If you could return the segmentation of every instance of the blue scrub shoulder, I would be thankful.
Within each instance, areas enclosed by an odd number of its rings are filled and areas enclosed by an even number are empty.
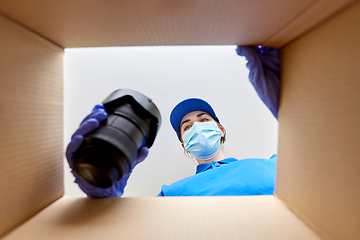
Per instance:
[[[221,161],[198,165],[196,174],[169,185],[163,185],[161,191],[158,196],[227,196],[262,195],[272,195],[274,191],[276,168],[276,160],[277,156],[273,155],[270,159],[251,158],[247,159],[239,160],[232,158],[225,159]]]

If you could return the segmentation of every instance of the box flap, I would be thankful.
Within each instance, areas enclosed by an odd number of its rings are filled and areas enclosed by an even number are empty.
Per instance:
[[[22,27],[0,16],[0,87],[1,109],[0,119],[1,125],[0,154],[0,191],[1,195],[0,202],[0,236],[14,228],[63,195],[63,78],[63,49],[30,32]]]
[[[307,222],[315,227],[330,239],[360,239],[360,80],[360,2],[357,3],[283,49],[281,90],[279,120],[278,162],[276,185],[276,194],[282,199]]]
[[[38,240],[45,239],[59,240],[68,239],[108,239],[154,239],[158,240],[179,239],[250,239],[254,240],[273,239],[311,240],[320,238],[290,211],[286,207],[280,200],[273,196],[253,196],[251,197],[199,197],[137,198],[116,198],[98,199],[65,197],[60,199],[33,218],[5,237],[4,240],[19,239],[25,238]]]
[[[309,30],[323,22],[325,20],[331,17],[342,10],[343,8],[347,7],[350,3],[356,1],[348,1],[329,0],[325,1],[314,1],[303,11],[298,15],[291,20],[281,29],[279,31],[264,42],[263,45],[267,46],[282,47],[289,43]]]
[[[0,11],[48,39],[63,47],[137,46],[160,45],[246,45],[263,44],[280,47],[311,28],[354,0],[292,0],[273,0],[269,1],[255,0],[250,1],[242,0],[228,0],[224,1],[212,0],[174,0],[170,1],[158,0],[128,0],[120,1],[80,0],[76,1],[68,0],[57,1],[37,0],[2,0],[0,4]]]

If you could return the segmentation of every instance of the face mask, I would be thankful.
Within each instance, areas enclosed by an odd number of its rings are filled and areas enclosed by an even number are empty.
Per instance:
[[[220,148],[220,141],[222,133],[215,122],[194,122],[193,126],[183,134],[184,145],[185,149],[191,153],[196,159],[203,160],[207,160],[213,158],[218,152]]]

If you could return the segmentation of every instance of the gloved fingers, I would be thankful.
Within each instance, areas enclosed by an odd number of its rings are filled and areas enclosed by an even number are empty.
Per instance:
[[[266,47],[259,46],[259,50],[262,54],[266,55],[270,55],[279,54],[280,52],[280,50],[278,48]]]
[[[263,47],[259,46],[238,46],[236,50],[237,54],[245,57],[248,61],[246,65],[250,71],[249,75],[249,79],[261,99],[270,110],[277,119],[278,111],[278,101],[280,81],[280,50],[275,48]]]
[[[236,50],[236,51],[238,54],[239,55],[245,57],[248,62],[247,62],[246,66],[249,70],[250,71],[250,75],[258,75],[255,73],[259,73],[263,71],[263,68],[261,60],[259,55],[260,51],[258,47],[256,46],[238,46]]]
[[[97,105],[96,105],[93,110],[92,113],[91,113],[86,117],[84,119],[81,123],[80,126],[87,120],[92,118],[96,119],[100,122],[106,119],[107,118],[107,114],[105,110],[106,109],[101,108],[95,109]]]
[[[111,187],[107,188],[102,188],[96,187],[88,183],[80,178],[76,176],[76,174],[72,171],[75,177],[75,183],[77,183],[82,191],[89,197],[95,198],[114,197],[121,197],[123,194],[127,179],[126,180],[124,179],[123,181],[123,178],[113,184]]]
[[[137,162],[136,164],[140,163],[141,162],[147,157],[149,150],[149,148],[145,146],[144,146],[139,149]]]
[[[121,179],[114,183],[113,187],[112,185],[112,189],[111,194],[109,191],[109,195],[113,197],[119,197],[123,195],[124,191],[124,189],[130,176],[132,172],[132,171],[129,173],[124,175]],[[136,163],[133,168],[138,164],[144,160],[147,156],[149,151],[149,148],[145,146],[144,146],[139,149],[137,162]]]
[[[81,135],[74,135],[71,141],[67,147],[66,152],[66,157],[71,168],[73,167],[73,155],[76,150],[80,147],[83,141],[83,136]]]
[[[272,69],[272,71],[277,72],[279,75],[280,69],[280,49],[267,47],[263,47],[262,49],[261,47],[261,52],[260,57],[261,61],[265,67]]]
[[[82,191],[86,193],[88,197],[98,198],[111,197],[120,197],[123,195],[125,186],[126,186],[130,173],[125,175],[119,180],[115,182],[114,183],[111,187],[107,188],[102,188],[96,187],[88,183],[80,178],[72,171],[75,177],[75,183],[77,183],[82,190]]]
[[[126,187],[128,179],[129,179],[131,173],[124,175],[121,179],[114,183],[114,188],[117,190],[111,195],[114,195],[118,197],[121,197],[122,196],[124,192],[124,188]]]
[[[93,131],[97,128],[98,128],[100,124],[98,120],[94,118],[90,118],[83,122],[78,129],[74,133],[72,138],[76,135],[81,135],[83,136]]]
[[[243,56],[247,58],[250,54],[251,55],[257,54],[258,50],[258,47],[256,46],[237,46],[236,51],[239,56]]]
[[[261,64],[265,67],[271,68],[272,70],[279,71],[280,67],[280,50],[276,48],[256,46],[238,46],[236,49],[237,54],[241,56],[245,56],[248,61],[247,67],[251,70],[255,70]]]
[[[105,110],[105,108],[103,104],[99,104],[95,105],[92,111],[93,112],[97,110],[97,109],[101,109]]]

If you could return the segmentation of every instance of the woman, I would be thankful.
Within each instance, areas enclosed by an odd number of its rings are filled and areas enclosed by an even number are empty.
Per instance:
[[[275,155],[270,160],[260,159],[248,159],[240,161],[234,158],[226,158],[223,152],[221,145],[225,142],[226,132],[224,128],[221,124],[212,107],[205,100],[194,98],[190,98],[179,103],[172,111],[170,117],[171,124],[178,137],[184,150],[195,158],[199,164],[195,175],[184,179],[168,186],[163,186],[159,196],[188,196],[243,195],[258,195],[273,194],[274,188],[276,161]]]
[[[236,195],[264,195],[273,194],[275,178],[276,158],[275,154],[271,159],[246,159],[239,161],[234,158],[226,158],[220,144],[225,142],[226,133],[225,129],[221,124],[212,107],[206,101],[196,98],[191,98],[183,101],[176,105],[172,111],[170,117],[171,124],[182,146],[187,153],[192,155],[198,163],[196,174],[174,183],[168,186],[164,185],[161,190],[159,196],[213,196]],[[99,126],[99,122],[105,119],[107,115],[103,106],[97,105],[91,114],[85,118],[79,128],[74,134],[72,140],[67,149],[67,158],[72,169],[73,154],[79,147],[85,134],[94,130]],[[73,172],[79,186],[89,197],[121,197],[128,178],[130,174],[125,176],[111,187],[106,189],[97,188],[83,181]],[[138,163],[144,160],[147,155],[148,148],[141,148],[139,154]]]

